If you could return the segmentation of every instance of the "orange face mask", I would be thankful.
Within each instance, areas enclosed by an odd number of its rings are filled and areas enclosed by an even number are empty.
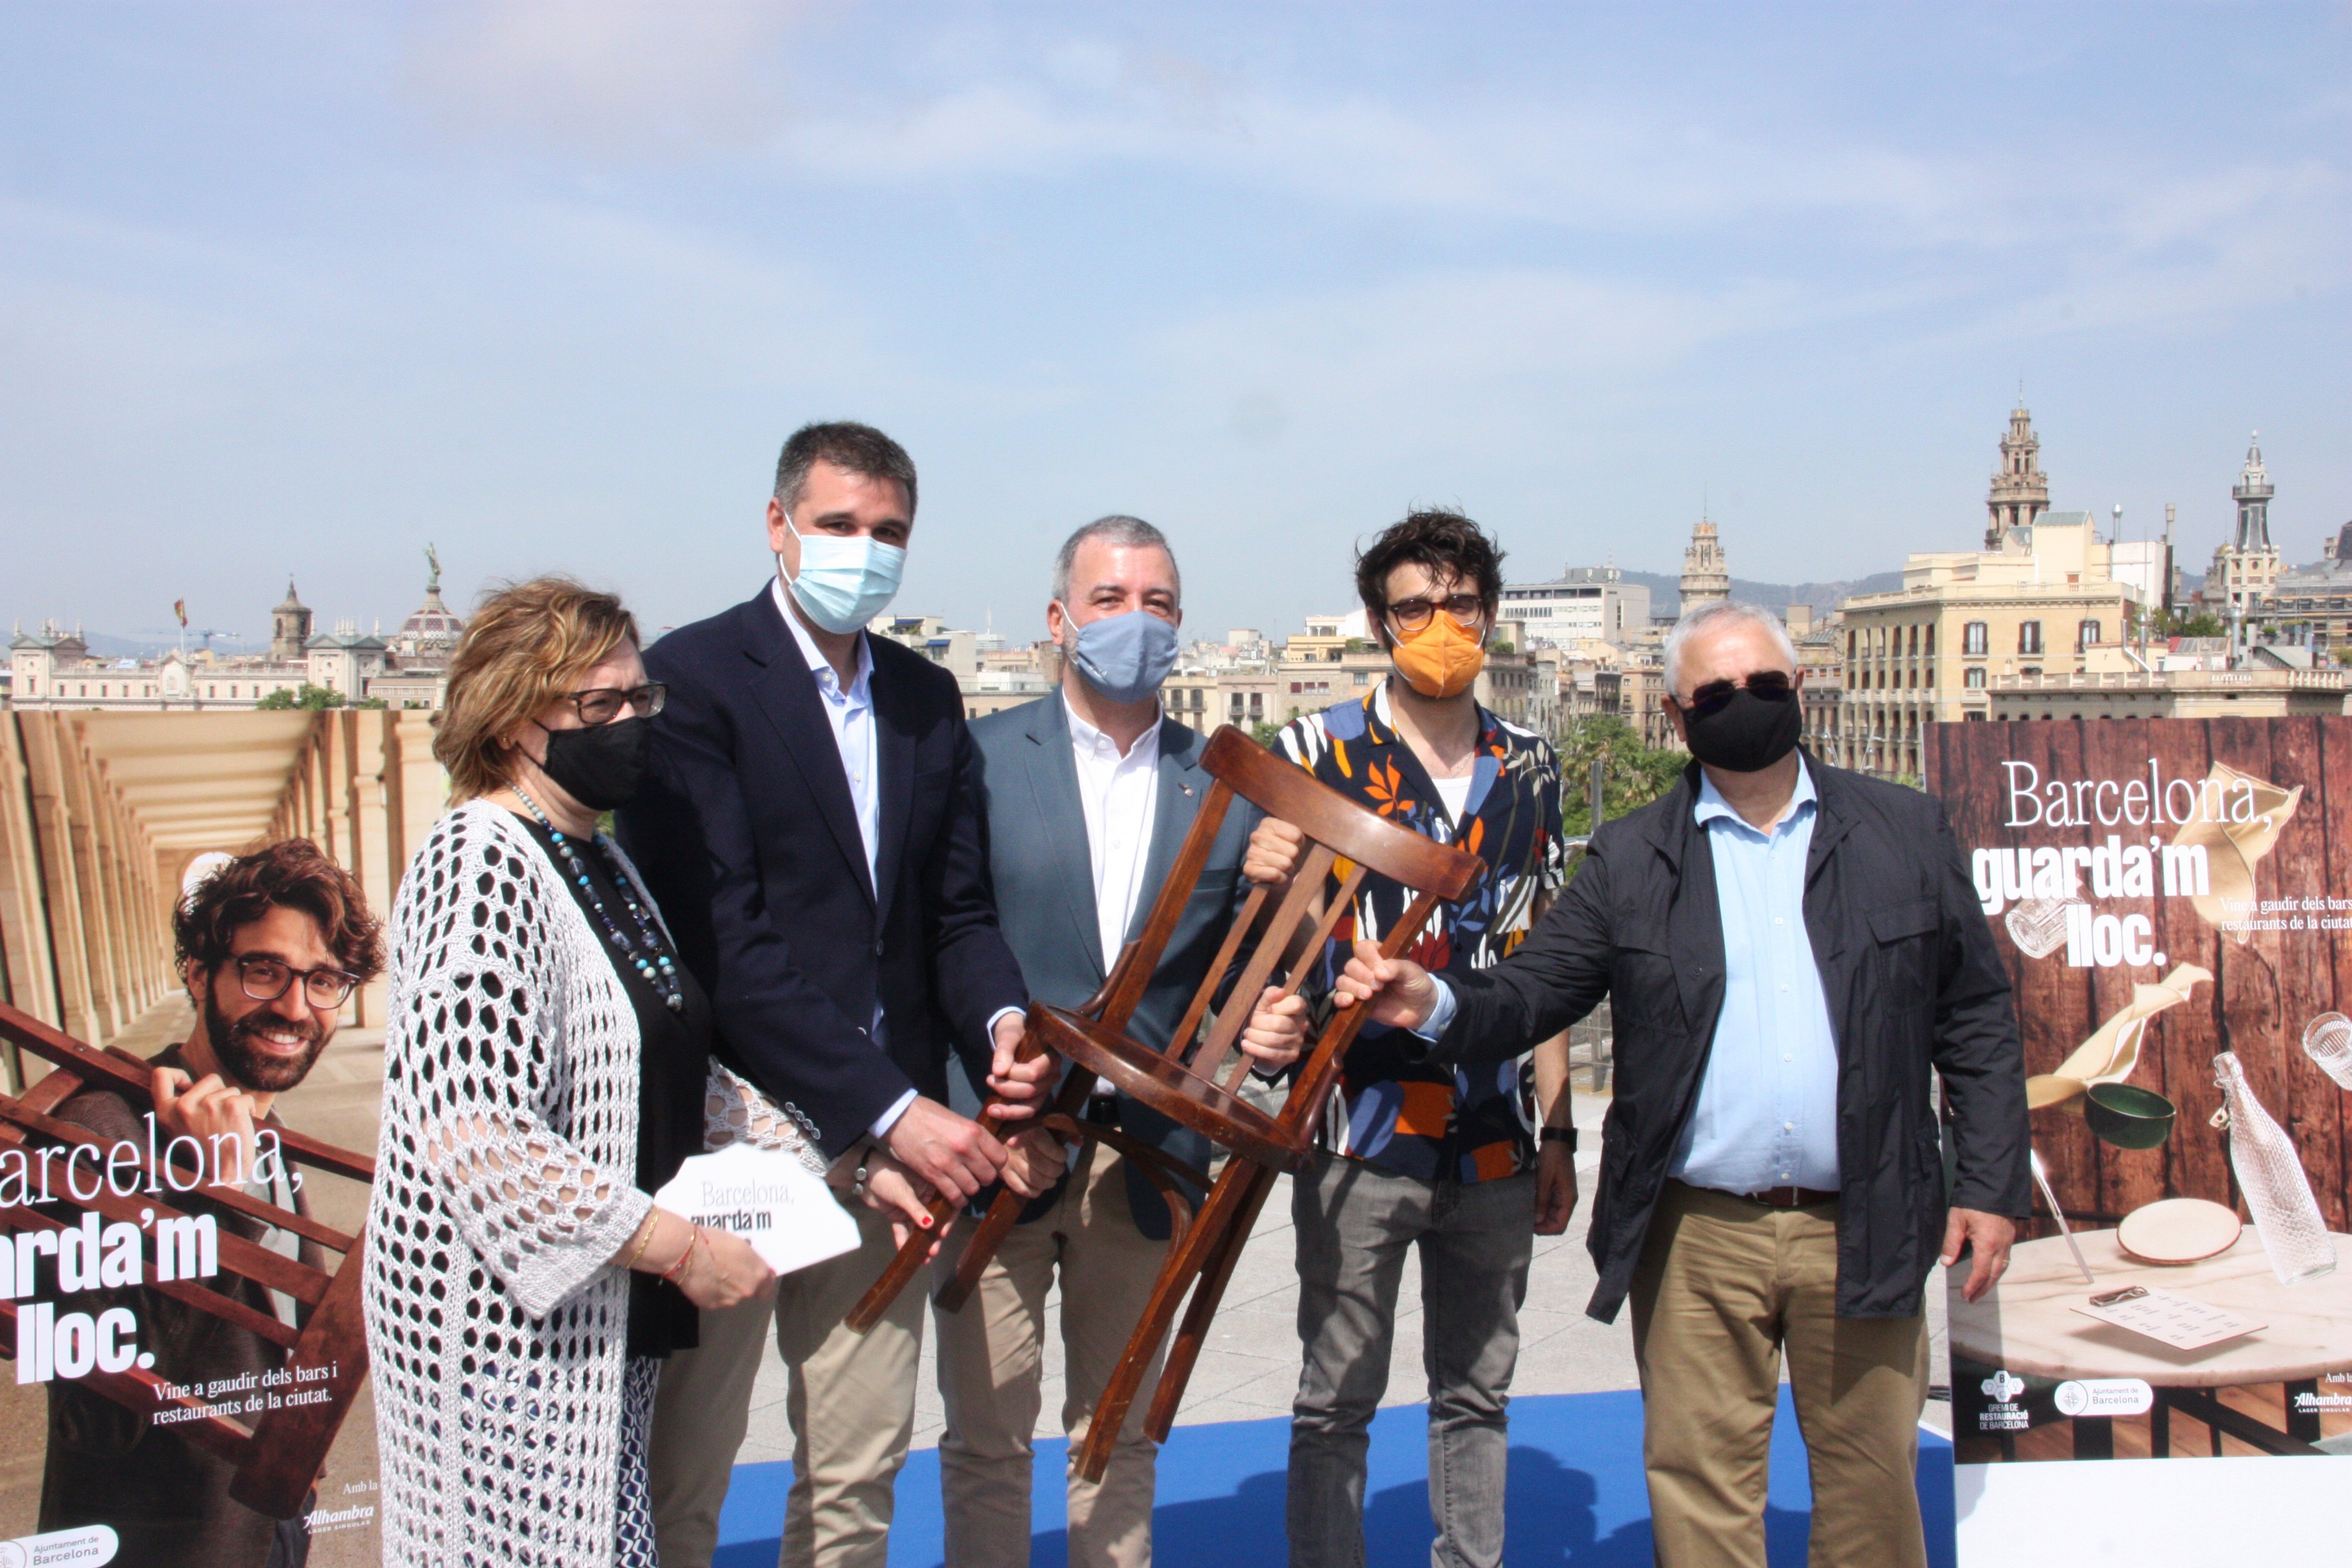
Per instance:
[[[1435,700],[1450,699],[1469,689],[1483,668],[1486,656],[1482,631],[1465,628],[1450,615],[1441,612],[1432,614],[1428,622],[1417,631],[1402,632],[1391,624],[1393,644],[1391,655],[1401,674],[1416,693]]]

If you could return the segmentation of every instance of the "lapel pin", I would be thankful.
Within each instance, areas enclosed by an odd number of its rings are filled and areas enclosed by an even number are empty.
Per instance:
[[[1180,787],[1184,795],[1189,797],[1192,795],[1194,792],[1193,788],[1191,784],[1180,782]]]

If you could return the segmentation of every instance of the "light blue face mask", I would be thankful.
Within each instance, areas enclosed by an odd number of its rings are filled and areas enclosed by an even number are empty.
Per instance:
[[[891,603],[898,589],[907,552],[867,536],[802,535],[785,514],[785,525],[802,543],[799,574],[787,580],[788,590],[805,613],[819,626],[839,636],[857,632]]]
[[[1069,658],[1087,683],[1110,700],[1124,704],[1139,703],[1153,696],[1175,665],[1178,654],[1177,628],[1150,610],[1139,610],[1097,619],[1076,627]]]

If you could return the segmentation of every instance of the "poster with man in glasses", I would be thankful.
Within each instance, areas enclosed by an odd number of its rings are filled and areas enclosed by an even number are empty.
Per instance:
[[[320,1516],[315,1494],[293,1518],[272,1518],[232,1496],[238,1467],[205,1436],[215,1415],[260,1429],[261,1413],[322,1397],[331,1369],[306,1367],[290,1350],[311,1308],[221,1264],[240,1241],[317,1268],[325,1256],[302,1232],[311,1214],[303,1171],[289,1159],[275,1102],[304,1082],[333,1038],[349,994],[381,970],[380,930],[354,880],[308,840],[289,839],[226,861],[186,895],[173,919],[177,964],[195,1014],[184,1037],[147,1059],[149,1100],[92,1076],[53,1116],[90,1137],[0,1150],[0,1205],[32,1209],[54,1224],[19,1226],[5,1241],[18,1394],[47,1394],[47,1426],[36,1542],[68,1561],[178,1568],[289,1568],[307,1563]],[[166,1385],[146,1409],[126,1397],[120,1380],[134,1367]]]

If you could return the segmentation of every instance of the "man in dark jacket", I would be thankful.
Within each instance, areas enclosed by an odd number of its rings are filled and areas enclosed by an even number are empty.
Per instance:
[[[1546,1037],[1613,997],[1617,1079],[1588,1242],[1600,1276],[1590,1315],[1609,1321],[1630,1294],[1648,1421],[1644,1449],[1659,1563],[1765,1568],[1764,1510],[1769,1432],[1783,1353],[1812,1466],[1814,1568],[1902,1568],[1927,1561],[1912,1478],[1927,1365],[1921,1289],[1933,1263],[1975,1253],[1965,1293],[1975,1300],[2000,1277],[2030,1194],[2022,1058],[2008,989],[1962,856],[1936,800],[1802,755],[1794,652],[1773,616],[1726,600],[1691,611],[1666,642],[1669,712],[1697,761],[1665,798],[1604,828],[1570,888],[1514,955],[1483,974],[1438,977],[1360,944],[1338,996],[1433,1041],[1438,1059],[1465,1062],[1480,1042]],[[1933,1088],[1938,1075],[1957,1165],[1947,1193]]]
[[[805,426],[785,442],[767,510],[767,538],[779,572],[748,602],[667,635],[645,651],[648,675],[668,688],[644,786],[618,816],[623,837],[714,1010],[714,1053],[834,1161],[965,1198],[1006,1173],[1003,1144],[946,1104],[950,1049],[972,1081],[1010,1100],[1038,1099],[1049,1059],[1015,1062],[1028,996],[987,892],[976,757],[953,675],[908,648],[864,629],[890,603],[914,529],[918,477],[905,449],[872,426],[843,422]],[[880,1568],[915,1410],[924,1295],[910,1289],[863,1336],[841,1322],[898,1248],[889,1222],[871,1207],[859,1210],[861,1248],[783,1279],[771,1311],[759,1300],[701,1315],[698,1345],[666,1363],[650,1441],[650,1480],[661,1561],[674,1568],[710,1563],[770,1318],[791,1377],[786,1406],[796,1446],[785,1517],[786,1555],[829,1568]]]

